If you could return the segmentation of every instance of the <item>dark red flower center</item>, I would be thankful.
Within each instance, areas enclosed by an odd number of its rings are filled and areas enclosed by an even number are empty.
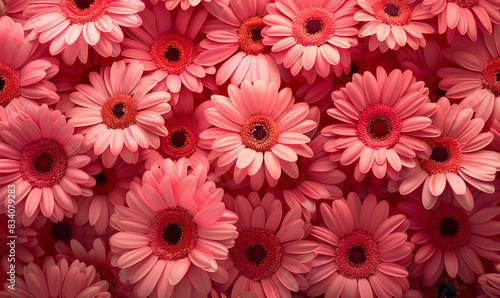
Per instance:
[[[154,62],[158,68],[170,74],[181,74],[188,66],[192,64],[197,54],[196,46],[192,40],[185,36],[180,34],[175,30],[170,30],[172,31],[160,35],[151,46],[150,53]]]
[[[470,8],[477,5],[478,1],[479,0],[448,0],[448,2],[453,2],[455,3],[462,8]]]
[[[136,118],[137,114],[137,106],[135,102],[131,96],[122,94],[112,96],[106,100],[101,109],[101,115],[103,119],[103,123],[110,129],[122,129],[126,128],[135,123]]]
[[[260,244],[256,244],[249,247],[247,251],[249,261],[253,262],[258,265],[261,264],[266,257],[267,256],[267,252],[264,246]]]
[[[256,114],[249,117],[243,124],[240,133],[241,138],[243,144],[247,147],[255,150],[261,152],[267,151],[271,149],[277,142],[279,135],[279,130],[277,125],[271,117],[264,115]]]
[[[95,72],[99,74],[101,69],[101,65],[93,65],[88,68],[85,68],[79,77],[79,84],[85,84],[90,85],[91,83],[89,77],[89,76],[91,72]]]
[[[100,280],[104,280],[108,281],[109,285],[112,286],[114,281],[115,276],[114,275],[109,267],[101,264],[95,264],[93,265],[95,268],[97,273],[99,273],[100,279]]]
[[[180,240],[181,240],[182,236],[182,230],[179,224],[177,223],[170,223],[164,228],[163,233],[163,240],[165,240],[168,244],[173,245],[177,245]]]
[[[466,244],[469,240],[471,232],[471,224],[467,215],[462,209],[447,203],[444,203],[437,209],[431,213],[432,216],[429,223],[428,229],[432,237],[434,243],[438,246],[444,249],[456,249]]]
[[[282,170],[281,175],[276,186],[276,188],[281,189],[294,189],[304,181],[307,179],[307,172],[309,165],[309,159],[302,156],[298,156],[297,163],[297,164],[299,171],[299,175],[297,178],[293,178],[289,176],[286,172]]]
[[[311,19],[306,22],[305,27],[307,34],[313,35],[322,31],[323,29],[323,24],[321,20],[317,19]]]
[[[49,171],[52,167],[53,161],[52,156],[45,152],[41,154],[35,159],[34,166],[34,167],[38,172],[42,173],[45,173]]]
[[[0,106],[5,106],[10,103],[13,99],[19,97],[21,92],[20,83],[20,73],[15,69],[1,61],[0,62]]]
[[[351,247],[348,252],[348,260],[355,266],[363,265],[366,260],[366,253],[365,249],[362,246],[356,245],[352,247]]]
[[[62,0],[60,4],[61,6],[61,13],[73,24],[83,24],[95,21],[101,17],[106,13],[108,5],[110,0]]]
[[[427,141],[432,151],[430,158],[426,160],[420,160],[420,164],[422,169],[426,171],[430,174],[445,173],[456,173],[460,170],[461,166],[462,158],[461,146],[455,139],[448,137],[437,137],[439,138],[428,139]]]
[[[102,165],[102,171],[92,177],[96,180],[96,185],[92,187],[94,195],[100,195],[105,196],[112,192],[115,188],[117,183],[117,179],[116,170],[113,168],[107,168]]]
[[[432,74],[431,76],[425,77],[424,76],[424,81],[425,85],[429,90],[429,97],[431,101],[432,102],[436,102],[442,97],[446,95],[446,91],[443,90],[439,88],[439,83],[440,83],[442,79],[437,76],[437,74]],[[454,99],[450,99],[451,102]],[[460,103],[458,102],[453,102],[456,103]]]
[[[164,58],[171,62],[178,62],[180,58],[181,54],[181,51],[175,47],[171,45],[172,46],[168,46],[164,54]]]
[[[167,137],[160,137],[160,146],[157,151],[162,155],[163,158],[170,158],[174,160],[178,160],[182,157],[188,157],[195,152],[199,139],[199,129],[195,120],[190,116],[178,114],[174,116],[174,117],[165,121],[165,126],[169,133]]]
[[[388,4],[384,7],[384,11],[388,16],[393,17],[399,16],[401,13],[401,11],[396,5],[392,4]]]
[[[439,229],[441,233],[445,236],[450,237],[452,237],[456,235],[459,227],[457,221],[451,217],[444,217],[439,224]]]
[[[373,138],[378,140],[382,140],[386,139],[389,135],[391,131],[391,128],[388,120],[384,117],[376,117],[372,119],[371,119],[370,123],[368,127],[368,132]]]
[[[367,146],[374,149],[378,149],[384,147],[388,148],[394,146],[399,140],[401,133],[402,123],[397,112],[393,108],[383,104],[374,104],[363,111],[360,116],[358,121],[357,128],[358,135],[361,141]]]
[[[80,10],[84,10],[89,8],[93,3],[94,5],[95,0],[73,0],[75,4]]]
[[[261,31],[266,25],[263,20],[263,18],[259,16],[254,17],[250,18],[242,23],[238,31],[238,38],[241,50],[247,54],[252,55],[257,55],[261,53],[266,53],[270,51],[270,47],[263,44],[263,37]]]
[[[450,154],[447,148],[441,147],[437,147],[432,149],[432,153],[430,157],[430,159],[431,159],[437,162],[445,162],[450,158]]]

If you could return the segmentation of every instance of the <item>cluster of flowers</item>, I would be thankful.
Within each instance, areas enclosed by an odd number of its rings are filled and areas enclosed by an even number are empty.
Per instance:
[[[500,1],[490,0],[0,0],[0,281],[10,278],[9,268],[15,267],[15,278],[0,291],[0,297],[306,297],[500,297],[500,130]],[[7,235],[16,234],[15,263],[9,256]],[[15,205],[9,204],[8,195],[15,196]],[[15,210],[15,230],[12,223],[11,210]]]

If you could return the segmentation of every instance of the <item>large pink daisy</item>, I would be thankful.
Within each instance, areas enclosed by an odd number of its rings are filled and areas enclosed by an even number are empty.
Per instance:
[[[311,241],[303,240],[308,233],[309,225],[301,218],[300,207],[292,208],[283,218],[281,202],[275,200],[273,194],[266,194],[261,200],[256,192],[251,192],[247,198],[239,196],[235,200],[231,197],[226,195],[225,200],[226,204],[237,213],[239,219],[236,224],[238,228],[238,236],[235,241],[235,245],[230,250],[230,258],[222,263],[230,277],[226,283],[216,288],[223,292],[232,286],[231,297],[237,297],[248,290],[260,297],[291,297],[290,291],[295,292],[300,290],[304,291],[307,287],[304,275],[311,269],[304,264],[316,257],[314,252],[318,245]]]
[[[34,219],[40,210],[44,216],[62,220],[64,215],[72,216],[77,210],[77,206],[73,196],[83,195],[88,196],[92,194],[90,188],[95,182],[86,171],[82,170],[92,159],[88,156],[79,154],[83,140],[83,135],[74,133],[73,124],[67,124],[64,116],[58,111],[52,111],[45,104],[38,108],[27,106],[21,111],[8,119],[8,128],[1,131],[0,148],[0,172],[2,176],[0,191],[5,199],[4,204],[7,205],[7,190],[9,184],[14,184],[16,188],[16,200],[17,208],[23,211],[25,217]]]
[[[144,9],[144,3],[139,0],[47,0],[45,1],[32,1],[23,13],[32,17],[25,23],[25,30],[33,29],[27,38],[31,40],[39,39],[40,43],[50,43],[50,54],[55,55],[62,53],[62,58],[65,63],[70,65],[74,63],[77,57],[83,63],[87,62],[89,45],[98,51],[100,55],[107,57],[120,55],[120,43],[124,37],[121,27],[138,27],[143,22],[137,13]]]
[[[171,94],[162,91],[156,92],[149,92],[156,85],[156,81],[150,77],[142,78],[143,66],[137,62],[132,62],[127,66],[123,60],[115,63],[110,67],[105,67],[102,76],[95,72],[88,74],[92,86],[81,84],[76,86],[77,92],[70,94],[70,100],[77,105],[66,112],[66,116],[70,118],[69,122],[76,127],[85,128],[81,131],[85,134],[84,147],[89,148],[93,146],[94,153],[98,155],[102,154],[103,163],[107,168],[111,168],[119,155],[128,163],[137,163],[139,156],[139,147],[144,148],[153,147],[157,149],[160,145],[160,136],[166,136],[168,132],[164,125],[164,118],[160,115],[170,111],[169,99]]]
[[[169,92],[178,93],[183,85],[193,92],[201,93],[203,89],[203,84],[206,80],[210,80],[207,74],[214,74],[216,69],[212,66],[201,66],[197,61],[200,49],[196,42],[201,28],[208,14],[207,10],[203,9],[199,10],[195,13],[193,8],[178,11],[174,18],[162,3],[157,3],[151,10],[147,9],[140,13],[141,17],[148,20],[141,28],[126,30],[133,39],[125,38],[122,44],[124,49],[121,54],[127,62],[138,61],[144,66],[144,71],[153,71],[153,76],[159,80],[160,87],[165,87]]]
[[[304,134],[318,126],[315,121],[307,119],[309,109],[306,103],[294,104],[291,88],[286,88],[278,92],[278,86],[274,83],[266,84],[262,79],[254,84],[246,81],[242,82],[241,89],[233,85],[229,85],[228,89],[229,97],[218,95],[211,96],[216,107],[205,110],[207,121],[216,126],[201,133],[199,137],[212,141],[210,160],[217,158],[217,165],[221,171],[227,170],[234,165],[234,179],[236,183],[241,183],[246,176],[250,176],[253,189],[258,190],[266,179],[272,187],[277,184],[283,170],[291,177],[296,178],[300,175],[297,163],[299,156],[309,158],[313,156],[312,150],[306,145],[311,139]]]
[[[329,76],[332,66],[342,63],[345,67],[350,64],[350,54],[348,49],[357,44],[357,30],[354,26],[359,23],[352,18],[355,10],[353,1],[338,0],[340,1],[319,0],[311,3],[297,0],[278,0],[267,6],[268,15],[264,16],[264,22],[269,26],[262,32],[264,36],[263,43],[272,47],[272,51],[277,53],[276,59],[278,63],[283,64],[286,68],[290,68],[292,75],[296,75],[301,71],[310,83],[314,81],[316,73],[323,77]]]
[[[423,183],[422,200],[423,206],[427,209],[431,209],[435,204],[448,185],[458,203],[467,210],[472,210],[475,203],[468,184],[486,193],[493,193],[495,189],[493,182],[496,173],[500,168],[500,153],[483,149],[492,141],[493,135],[488,132],[481,132],[485,122],[481,118],[472,119],[473,112],[471,108],[462,109],[456,104],[451,105],[445,96],[438,101],[438,109],[432,117],[432,123],[441,130],[441,135],[436,138],[427,139],[427,143],[430,147],[432,153],[424,158],[420,158],[415,168],[411,169],[402,173],[402,182],[399,188],[400,193],[404,195],[412,192]]]
[[[169,10],[173,10],[180,3],[182,10],[186,10],[193,6],[197,6],[202,0],[149,0],[151,1],[151,3],[155,4],[159,1],[163,1],[165,5],[165,7]],[[205,6],[208,3],[213,3],[221,7],[229,6],[230,0],[203,0],[204,2]]]
[[[318,250],[319,254],[316,261],[319,265],[312,269],[306,278],[310,284],[307,294],[312,297],[325,293],[325,297],[381,297],[401,297],[404,291],[409,290],[409,284],[407,279],[408,273],[405,268],[411,260],[413,244],[407,241],[406,230],[409,224],[405,216],[400,214],[389,217],[389,204],[384,200],[378,203],[374,195],[368,195],[362,203],[356,194],[350,193],[346,200],[342,199],[333,201],[331,209],[326,203],[321,203],[321,211],[326,227],[313,226],[310,233],[323,242]]]
[[[435,32],[435,25],[428,20],[434,16],[429,8],[423,8],[421,1],[403,0],[356,0],[357,4],[362,8],[354,14],[354,20],[365,22],[359,31],[359,37],[369,37],[369,45],[370,51],[379,48],[383,53],[389,49],[396,50],[407,44],[414,49],[426,46],[426,39],[423,34],[431,34]]]
[[[356,73],[353,77],[353,81],[338,91],[331,94],[336,108],[328,109],[328,114],[344,124],[335,124],[325,127],[321,133],[331,139],[325,144],[325,150],[331,153],[330,158],[344,165],[356,163],[354,174],[355,180],[360,181],[371,171],[379,180],[387,175],[394,180],[398,179],[399,171],[403,168],[411,168],[415,167],[417,155],[429,150],[421,137],[435,137],[439,135],[439,130],[431,124],[430,116],[436,111],[436,105],[428,101],[428,89],[423,86],[423,82],[417,82],[410,71],[401,72],[398,68],[387,75],[383,67],[377,67],[376,77],[370,72],[365,72],[362,76]]]
[[[156,167],[145,173],[141,183],[136,181],[131,183],[131,190],[126,195],[128,207],[117,206],[111,218],[111,224],[119,231],[110,238],[111,249],[116,254],[111,264],[121,268],[120,277],[135,285],[134,292],[135,297],[186,297],[206,295],[211,291],[211,280],[225,282],[228,273],[217,263],[228,258],[228,249],[232,246],[237,235],[234,224],[237,220],[237,216],[226,208],[222,201],[223,190],[215,187],[214,181],[206,181],[206,170],[202,167],[197,167],[188,176],[186,167],[180,168],[166,161],[160,167]]]

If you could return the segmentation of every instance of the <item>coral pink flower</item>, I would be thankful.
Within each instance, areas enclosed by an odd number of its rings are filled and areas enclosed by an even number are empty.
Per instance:
[[[428,8],[424,8],[420,1],[404,0],[356,0],[357,4],[362,8],[354,14],[354,19],[358,21],[365,22],[359,31],[359,37],[369,37],[369,49],[373,50],[379,47],[382,52],[386,52],[388,49],[397,50],[407,44],[414,49],[426,46],[426,39],[423,34],[431,34],[435,32],[435,25],[428,20],[434,16]]]
[[[160,136],[166,136],[168,132],[164,125],[164,118],[160,115],[170,111],[170,106],[167,102],[170,98],[170,94],[162,91],[156,92],[150,92],[156,83],[150,76],[142,78],[143,66],[137,62],[133,62],[126,66],[124,60],[115,63],[110,67],[105,67],[102,72],[102,76],[95,72],[88,74],[92,86],[81,84],[75,87],[78,91],[71,94],[69,99],[77,105],[66,112],[66,116],[70,118],[69,122],[75,126],[84,128],[85,139],[83,144],[85,148],[93,147],[94,153],[98,155],[102,154],[103,163],[107,168],[111,168],[119,155],[128,163],[137,163],[139,156],[139,147],[144,148],[151,146],[157,149],[160,145]]]
[[[279,85],[281,81],[279,70],[274,58],[270,53],[271,48],[263,44],[262,30],[266,25],[262,17],[266,14],[266,6],[269,0],[234,2],[226,8],[222,8],[213,2],[205,6],[217,19],[207,21],[201,31],[207,32],[206,39],[201,42],[200,46],[205,49],[198,57],[198,64],[209,66],[229,59],[221,65],[216,74],[216,82],[219,86],[230,78],[231,84],[238,85],[244,80],[255,82],[261,79],[268,83],[272,81]]]
[[[69,0],[47,0],[42,2],[32,1],[26,9],[24,13],[31,16],[25,24],[25,30],[33,29],[28,36],[29,40],[38,40],[42,43],[50,43],[50,54],[55,55],[62,53],[62,58],[65,63],[70,65],[74,63],[77,57],[81,62],[86,63],[88,56],[88,49],[90,45],[101,55],[107,57],[112,56],[117,57],[120,53],[120,43],[124,37],[121,27],[138,27],[143,22],[137,13],[144,9],[144,3],[139,0],[95,0],[91,1]]]
[[[86,266],[86,264],[77,260],[68,265],[67,259],[60,259],[57,263],[52,256],[44,258],[42,269],[34,263],[30,263],[24,268],[23,272],[24,281],[20,277],[16,277],[15,290],[7,288],[8,283],[5,283],[5,291],[2,291],[12,297],[41,297],[45,298],[52,297],[94,297],[98,298],[105,297],[111,297],[111,293],[107,292],[108,286],[108,282],[104,280],[100,280],[93,266]]]
[[[461,99],[460,106],[463,108],[473,108],[475,112],[475,117],[481,118],[486,121],[485,128],[489,129],[495,119],[500,119],[500,79],[497,75],[500,69],[500,36],[500,26],[496,24],[491,35],[484,34],[479,34],[476,42],[473,42],[466,38],[462,37],[457,37],[451,44],[451,50],[445,49],[445,54],[449,60],[459,67],[447,67],[439,70],[438,74],[442,79],[440,86],[443,90],[447,90],[446,96],[452,99]]]
[[[16,200],[17,208],[23,210],[25,217],[34,219],[40,210],[44,216],[59,219],[66,215],[70,216],[77,211],[77,206],[73,196],[83,195],[88,196],[92,194],[90,187],[96,182],[82,168],[88,164],[91,160],[89,156],[79,154],[83,140],[83,135],[74,133],[73,124],[67,124],[64,116],[58,111],[50,111],[46,104],[36,109],[28,104],[23,110],[8,119],[8,128],[1,131],[0,148],[0,172],[3,177],[0,188],[0,192],[7,198],[8,185],[13,183],[16,187]],[[7,199],[3,202],[7,205]]]
[[[206,170],[202,167],[197,167],[188,176],[186,167],[179,167],[166,160],[159,168],[155,167],[143,175],[142,183],[135,181],[131,183],[131,191],[127,193],[127,207],[117,206],[111,218],[111,224],[119,231],[110,238],[111,249],[116,254],[111,264],[121,268],[120,276],[122,280],[135,284],[134,293],[136,297],[176,297],[206,296],[211,290],[211,279],[223,282],[227,279],[227,272],[217,263],[228,258],[228,250],[234,243],[237,233],[234,224],[238,219],[234,213],[226,209],[222,201],[223,190],[215,187],[214,181],[206,181]]]
[[[293,208],[282,218],[282,204],[271,194],[266,194],[261,200],[256,192],[251,192],[246,199],[240,195],[235,200],[229,196],[224,197],[226,204],[237,213],[239,220],[236,224],[238,228],[238,236],[235,241],[235,245],[230,250],[230,258],[222,263],[231,278],[224,284],[215,288],[223,292],[232,286],[231,297],[237,297],[248,290],[260,297],[290,297],[290,292],[304,291],[307,287],[304,275],[311,269],[304,264],[314,258],[314,251],[318,245],[312,241],[302,240],[308,235],[309,225],[301,219],[300,207]]]
[[[379,180],[387,175],[394,180],[398,179],[399,171],[403,168],[414,168],[416,163],[416,154],[421,154],[429,149],[421,137],[435,137],[439,135],[439,131],[436,127],[432,126],[429,117],[436,111],[436,104],[428,102],[428,89],[424,87],[422,82],[416,82],[411,71],[402,72],[398,69],[394,70],[388,76],[383,68],[377,67],[376,77],[370,72],[365,72],[362,76],[356,73],[353,77],[353,81],[338,91],[331,94],[336,108],[328,109],[328,114],[344,123],[329,125],[322,130],[322,134],[331,138],[325,145],[325,150],[331,153],[330,158],[335,161],[339,161],[344,165],[356,163],[354,174],[356,180],[361,181],[371,170]]]
[[[157,3],[152,10],[146,9],[140,13],[141,17],[149,20],[141,28],[126,30],[133,39],[125,38],[122,44],[124,49],[121,54],[127,62],[138,61],[144,66],[144,71],[153,71],[153,76],[159,80],[159,84],[174,93],[178,93],[183,85],[193,92],[201,93],[203,89],[203,83],[207,83],[206,80],[210,80],[207,74],[214,74],[216,69],[212,66],[201,66],[197,61],[200,50],[195,41],[208,13],[204,8],[194,14],[194,9],[181,10],[173,17],[163,4]]]
[[[310,84],[315,80],[316,73],[323,77],[329,76],[332,66],[342,63],[346,68],[350,63],[350,54],[348,49],[357,44],[356,34],[358,30],[354,27],[358,22],[352,18],[355,11],[354,2],[341,0],[337,1],[321,0],[310,3],[298,0],[278,0],[267,6],[268,15],[264,16],[264,22],[270,26],[263,30],[263,43],[272,47],[272,51],[277,53],[276,61],[291,70],[292,75],[297,75],[301,70]]]
[[[451,189],[455,198],[461,206],[468,210],[472,210],[474,203],[472,195],[466,182],[485,193],[493,193],[495,189],[493,182],[496,173],[500,168],[500,153],[483,150],[493,139],[493,135],[488,132],[481,133],[484,123],[483,119],[477,118],[471,120],[473,112],[471,108],[460,109],[458,105],[451,105],[444,96],[438,102],[438,109],[432,117],[433,124],[441,130],[442,134],[437,138],[426,139],[431,150],[430,155],[419,159],[416,167],[402,173],[402,182],[399,188],[400,194],[405,195],[413,191],[423,183],[422,200],[423,206],[427,209],[431,209],[437,201],[439,196],[445,191],[447,184]]]
[[[180,2],[182,10],[186,10],[193,6],[197,6],[202,0],[149,0],[151,1],[151,3],[155,4],[159,1],[164,1],[165,5],[165,7],[169,10],[173,10]],[[204,0],[204,4],[210,3],[214,3],[221,7],[229,6],[230,0]]]
[[[312,226],[311,234],[324,242],[318,250],[317,265],[308,275],[307,280],[310,284],[307,294],[312,297],[325,293],[325,297],[376,297],[401,297],[403,292],[409,289],[406,266],[411,255],[413,245],[407,241],[406,230],[409,224],[405,216],[400,214],[389,217],[389,204],[385,200],[378,203],[374,195],[368,195],[362,203],[356,194],[350,193],[346,200],[342,199],[333,201],[331,209],[326,203],[321,203],[321,211],[326,227]]]
[[[486,297],[492,297],[492,298],[500,296],[500,274],[496,273],[487,273],[489,274],[484,274],[478,277],[478,281],[484,291],[487,295]]]
[[[4,41],[0,45],[0,106],[5,107],[10,112],[21,110],[24,105],[29,104],[36,107],[40,104],[54,104],[59,100],[55,85],[47,80],[57,75],[59,62],[56,58],[50,57],[43,57],[44,50],[38,47],[38,42],[30,42],[25,38],[23,28],[20,24],[14,23],[10,18],[8,21],[0,22],[0,40]]]
[[[217,158],[217,167],[224,171],[235,165],[234,172],[235,183],[241,183],[246,176],[250,176],[253,189],[256,190],[260,188],[266,178],[271,186],[276,186],[283,170],[292,178],[298,178],[299,172],[297,161],[300,155],[308,159],[313,156],[312,150],[306,145],[311,139],[303,134],[309,132],[318,125],[315,121],[307,119],[309,109],[306,103],[294,104],[294,99],[290,88],[285,88],[279,92],[276,84],[272,82],[268,86],[262,79],[254,84],[243,81],[240,88],[230,84],[228,88],[229,98],[218,94],[211,97],[216,107],[205,110],[207,121],[216,126],[201,133],[199,137],[212,141],[210,159]]]

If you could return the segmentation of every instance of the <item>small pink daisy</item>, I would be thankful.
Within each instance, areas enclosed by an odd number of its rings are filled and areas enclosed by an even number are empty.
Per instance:
[[[435,204],[448,185],[451,189],[455,198],[461,206],[467,210],[473,210],[474,200],[467,184],[487,193],[493,193],[495,189],[493,182],[496,173],[500,168],[500,153],[483,149],[492,141],[493,135],[488,132],[481,132],[485,122],[480,118],[472,119],[473,112],[471,108],[462,109],[456,104],[451,105],[445,96],[438,101],[438,109],[432,117],[432,123],[441,130],[442,134],[436,138],[430,138],[426,140],[431,149],[430,154],[424,158],[420,158],[415,168],[405,171],[402,175],[399,190],[402,195],[409,194],[423,183],[422,200],[423,206],[427,209],[431,209]]]
[[[73,125],[66,122],[65,117],[58,111],[52,111],[45,104],[38,108],[27,105],[23,110],[8,119],[8,127],[1,132],[0,147],[0,172],[3,177],[0,188],[0,193],[7,193],[8,185],[13,183],[16,187],[16,200],[17,208],[23,210],[25,217],[34,219],[40,210],[44,216],[59,219],[66,215],[70,216],[78,210],[74,197],[81,195],[88,196],[92,194],[90,187],[96,182],[82,169],[92,160],[89,156],[79,154],[83,140],[83,135],[74,133]],[[7,199],[3,202],[7,206]]]
[[[354,174],[355,180],[360,181],[371,171],[379,180],[387,175],[393,180],[397,180],[401,168],[411,168],[415,167],[417,155],[430,150],[421,137],[435,137],[439,135],[439,130],[431,124],[430,116],[436,111],[436,104],[428,102],[428,89],[423,86],[423,82],[417,82],[410,71],[401,72],[398,68],[387,75],[383,67],[377,67],[376,77],[370,72],[366,72],[362,75],[354,74],[352,83],[347,83],[346,87],[332,93],[335,108],[328,110],[328,115],[344,123],[329,125],[322,130],[322,134],[331,139],[325,143],[325,150],[331,152],[330,159],[345,165],[356,163]]]
[[[369,49],[373,50],[379,47],[382,52],[386,52],[388,49],[397,50],[407,44],[414,49],[426,46],[426,39],[423,34],[431,34],[435,32],[435,26],[430,20],[434,15],[429,8],[423,8],[421,1],[405,0],[356,0],[357,4],[362,8],[354,14],[354,20],[365,22],[359,31],[359,37],[369,37]]]
[[[165,3],[165,7],[169,10],[173,10],[180,3],[182,9],[185,10],[189,9],[191,7],[196,6],[203,0],[150,0],[152,4],[156,4],[158,1],[162,1]],[[229,6],[230,0],[204,0],[204,4],[213,3],[221,7]]]
[[[38,42],[30,42],[25,38],[23,28],[20,24],[10,20],[7,22],[0,22],[0,38],[3,42],[0,45],[0,106],[5,107],[8,112],[16,112],[22,109],[24,105],[29,104],[35,107],[39,104],[54,104],[59,100],[55,85],[47,80],[57,75],[59,62],[56,58],[50,57],[43,57],[44,50],[38,47]]]
[[[193,8],[178,11],[174,18],[162,3],[157,3],[151,10],[147,9],[140,13],[141,17],[148,20],[142,27],[126,30],[133,39],[125,38],[122,43],[123,49],[122,54],[126,62],[138,61],[143,65],[145,71],[152,71],[154,77],[159,80],[160,86],[164,86],[169,92],[178,93],[183,85],[193,92],[202,93],[204,81],[211,79],[206,74],[215,74],[215,66],[201,66],[197,61],[200,49],[196,42],[201,28],[208,14],[207,10],[201,9],[195,13]]]
[[[31,16],[25,24],[25,30],[32,30],[28,37],[29,40],[38,40],[42,44],[50,42],[50,52],[52,56],[62,53],[62,60],[69,65],[73,64],[78,56],[81,62],[86,63],[88,56],[88,47],[92,46],[99,54],[105,57],[111,56],[115,57],[120,54],[120,43],[124,37],[121,27],[138,27],[143,22],[137,13],[144,9],[144,3],[139,0],[45,0],[43,1],[32,1],[25,10],[25,14]]]
[[[265,28],[262,33],[264,37],[263,43],[272,47],[272,51],[276,53],[276,61],[291,70],[292,75],[296,75],[301,71],[311,84],[315,80],[316,73],[323,77],[328,75],[332,66],[342,63],[345,67],[350,64],[350,57],[349,48],[356,45],[358,41],[355,36],[358,31],[354,26],[359,23],[352,18],[355,10],[353,1],[338,0],[340,1],[318,0],[311,3],[297,0],[276,0],[275,3],[268,4],[267,9],[268,14],[264,17],[264,21],[269,27]]]
[[[407,279],[408,273],[405,267],[410,262],[413,245],[407,239],[406,230],[409,224],[405,216],[400,214],[389,217],[389,203],[384,200],[378,203],[374,195],[368,195],[362,203],[356,194],[350,193],[346,199],[333,200],[331,209],[326,203],[321,203],[321,211],[326,227],[313,226],[310,233],[323,242],[318,250],[319,255],[316,260],[320,265],[313,268],[306,278],[310,284],[307,294],[312,297],[325,293],[325,297],[388,297],[401,297],[404,291],[409,290],[409,284]]]
[[[214,181],[206,181],[206,170],[202,167],[197,167],[188,175],[186,167],[180,168],[166,160],[159,168],[155,167],[144,174],[141,182],[136,181],[132,182],[126,197],[128,207],[117,206],[111,218],[111,225],[119,231],[110,238],[111,250],[116,254],[111,261],[112,265],[121,268],[121,280],[135,284],[134,293],[135,297],[186,297],[206,295],[211,291],[211,279],[223,282],[227,279],[227,272],[217,263],[228,258],[228,250],[234,243],[237,233],[234,224],[237,220],[237,216],[226,208],[222,201],[223,190],[215,187]]]
[[[170,105],[166,102],[170,101],[170,94],[166,92],[150,92],[157,82],[150,77],[142,78],[143,66],[138,62],[133,62],[127,65],[123,60],[115,63],[110,67],[105,67],[100,75],[94,71],[88,75],[92,86],[81,84],[76,86],[77,92],[70,94],[70,100],[77,105],[66,112],[66,116],[70,118],[69,123],[85,129],[81,130],[85,135],[83,145],[86,149],[93,146],[94,154],[101,155],[104,166],[111,168],[119,155],[128,163],[137,163],[139,156],[139,147],[144,148],[153,147],[157,149],[160,145],[160,137],[169,134],[164,126],[164,118],[160,115],[170,111]]]
[[[258,190],[266,179],[271,186],[276,186],[283,170],[292,178],[298,178],[299,172],[297,161],[299,157],[311,158],[313,154],[312,150],[306,145],[311,139],[304,134],[314,129],[318,125],[315,121],[307,119],[309,108],[306,103],[293,104],[295,100],[289,87],[278,92],[278,86],[274,83],[266,84],[263,80],[259,80],[254,85],[244,80],[241,85],[241,89],[233,85],[228,86],[229,98],[221,95],[213,95],[212,100],[216,107],[205,110],[205,115],[208,121],[215,126],[206,130],[200,134],[200,138],[212,141],[209,160],[217,159],[217,167],[222,171],[226,171],[235,164],[234,179],[236,183],[241,183],[246,176],[250,176],[253,189]]]
[[[283,218],[281,203],[268,193],[261,200],[256,192],[251,192],[247,198],[240,196],[234,199],[226,194],[225,199],[226,204],[237,213],[239,219],[236,225],[238,229],[238,236],[235,241],[235,245],[229,251],[231,257],[222,263],[229,275],[229,280],[222,285],[215,288],[223,293],[232,286],[231,297],[237,297],[248,290],[260,297],[291,297],[290,292],[304,291],[307,287],[304,275],[311,269],[304,264],[316,257],[314,252],[318,245],[312,241],[304,240],[308,233],[309,225],[301,219],[300,207],[292,208]]]

